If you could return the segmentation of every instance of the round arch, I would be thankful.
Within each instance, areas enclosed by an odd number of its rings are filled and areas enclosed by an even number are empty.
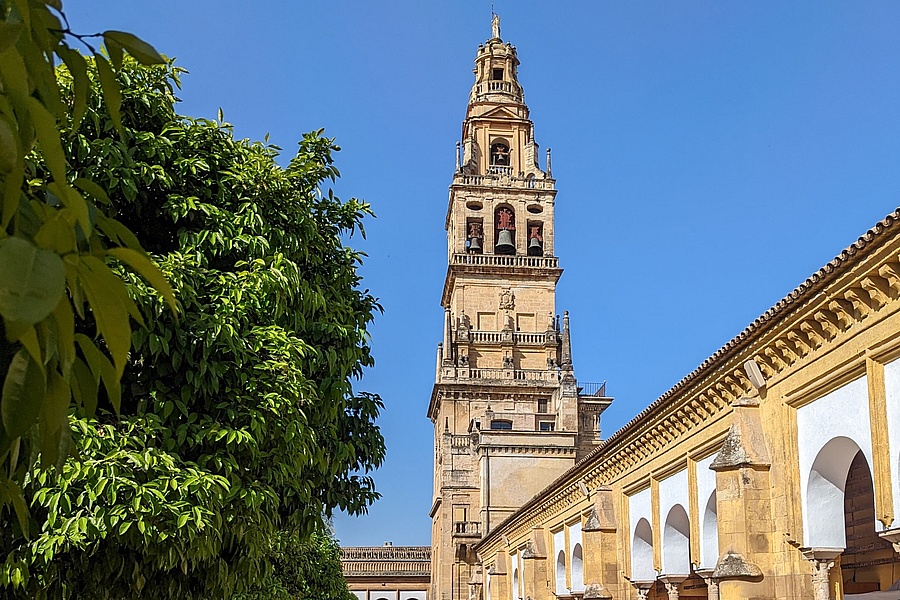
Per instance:
[[[635,581],[650,581],[656,579],[656,573],[654,567],[653,555],[652,528],[646,518],[641,518],[636,525],[632,541],[632,549],[631,579]]]
[[[519,575],[518,568],[515,568],[513,572],[513,577],[511,593],[511,600],[519,600],[520,596],[519,591]]]
[[[665,574],[690,575],[690,525],[688,516],[682,505],[676,503],[670,510],[666,518],[663,531],[662,550],[662,569]]]
[[[583,551],[581,543],[576,543],[572,550],[571,567],[571,572],[572,592],[583,592],[585,588],[583,570]]]
[[[556,591],[556,595],[563,595],[567,593],[566,578],[566,558],[564,550],[560,550],[557,556],[555,573]]]
[[[858,444],[848,437],[838,436],[830,440],[820,449],[813,462],[809,475],[806,493],[806,508],[808,512],[805,519],[808,526],[804,536],[807,546],[814,547],[845,548],[846,542],[844,511],[844,495],[847,478],[852,461],[861,450]]]
[[[711,494],[707,502],[704,510],[702,519],[701,542],[701,566],[710,568],[714,567],[718,560],[718,533],[717,510],[717,497],[715,489]]]

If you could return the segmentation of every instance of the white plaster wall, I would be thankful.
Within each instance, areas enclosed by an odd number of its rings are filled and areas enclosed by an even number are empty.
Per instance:
[[[871,431],[869,417],[867,379],[863,376],[802,407],[797,410],[798,450],[804,546],[815,545],[826,519],[831,527],[834,514],[830,519],[816,518],[817,503],[810,504],[807,492],[809,486],[812,467],[820,450],[830,441],[839,437],[849,438],[858,446],[865,456],[871,469],[872,463]],[[777,439],[769,443],[779,443]]]
[[[351,592],[359,599],[357,600],[366,600],[366,591],[362,590],[363,591],[355,591]]]
[[[629,507],[630,535],[633,536],[636,524],[642,518],[646,518],[649,523],[653,524],[651,498],[651,491],[649,487],[629,497]]]
[[[554,588],[557,594],[566,594],[568,591],[565,585],[565,574],[560,578],[558,571],[558,557],[561,550],[566,556],[566,567],[568,567],[570,553],[566,552],[565,537],[565,533],[563,529],[553,533],[553,550],[552,561]]]
[[[686,512],[689,512],[689,499],[687,470],[682,470],[659,482],[659,506],[660,512],[659,519],[659,523],[665,524],[666,518],[673,506],[679,504],[684,508]]]
[[[718,560],[718,543],[717,536],[705,535],[704,520],[705,509],[710,497],[716,488],[715,472],[709,468],[716,455],[714,454],[696,463],[697,474],[698,504],[698,515],[700,519],[700,534],[701,568],[713,568]]]
[[[629,538],[631,545],[631,571],[630,575],[633,580],[639,578],[644,574],[649,577],[653,573],[652,579],[656,578],[653,567],[652,548],[648,554],[636,556],[634,536],[637,524],[644,518],[652,526],[653,521],[651,499],[651,490],[648,488],[629,497]]]
[[[885,365],[885,375],[890,462],[891,471],[895,521],[892,526],[896,527],[900,516],[900,360],[896,360]]]
[[[567,556],[567,565],[570,571],[570,578],[572,587],[572,591],[579,592],[584,591],[583,568],[584,546],[582,539],[582,525],[581,520],[569,526],[569,542]],[[581,544],[582,556],[582,561],[581,570],[577,570],[577,566],[574,562],[574,549],[577,544]]]
[[[484,590],[485,590],[484,594],[485,600],[492,600],[491,595],[491,574],[489,570],[485,570],[484,581]]]
[[[370,590],[370,600],[398,600],[397,598],[398,594],[397,590],[378,590],[374,591]]]
[[[400,591],[400,600],[425,600],[426,596],[425,590],[416,590],[412,591]]]

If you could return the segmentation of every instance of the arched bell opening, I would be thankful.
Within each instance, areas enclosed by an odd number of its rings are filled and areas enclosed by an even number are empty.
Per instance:
[[[633,581],[652,581],[656,579],[657,574],[654,568],[653,553],[652,529],[650,524],[645,518],[641,518],[635,527],[632,543],[631,554],[632,554],[631,569],[631,575],[630,579]]]
[[[572,592],[579,593],[584,592],[585,588],[583,570],[583,550],[581,544],[575,544],[572,552],[571,567],[571,578]]]
[[[568,589],[566,583],[566,558],[564,550],[560,550],[557,556],[556,563],[555,576],[556,592],[557,596],[562,595],[568,595]]]
[[[518,568],[515,568],[513,572],[512,584],[511,593],[511,600],[520,600],[521,598],[519,587],[519,573]]]
[[[493,167],[510,167],[510,150],[509,143],[503,139],[496,139],[491,143],[490,150],[490,165]]]
[[[662,570],[664,574],[673,575],[687,575],[691,574],[690,557],[690,525],[688,516],[685,510],[679,503],[672,507],[667,515],[663,531],[662,551]]]
[[[479,218],[478,219],[472,218],[467,221],[466,236],[466,252],[474,254],[481,254],[483,251],[483,241],[484,237],[483,228],[483,220]]]
[[[845,482],[843,500],[845,549],[841,556],[841,574],[845,597],[850,598],[869,593],[900,589],[900,562],[890,543],[878,536],[876,526],[873,477],[863,451],[858,451],[851,461]]]
[[[495,254],[504,255],[516,255],[515,240],[515,231],[516,227],[515,218],[515,214],[512,208],[508,206],[499,206],[495,212]]]
[[[528,221],[528,239],[527,254],[530,256],[543,256],[544,252],[543,247],[544,243],[543,232],[543,223],[536,221]]]
[[[701,537],[701,568],[714,568],[718,560],[718,533],[717,510],[717,496],[714,490],[709,498],[703,511]]]

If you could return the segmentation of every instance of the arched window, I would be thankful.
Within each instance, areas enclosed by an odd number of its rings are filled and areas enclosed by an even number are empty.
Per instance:
[[[583,568],[583,552],[581,544],[576,544],[573,549],[571,563],[571,572],[572,592],[583,592],[585,587],[584,583]]]
[[[632,542],[632,570],[631,579],[634,581],[654,581],[657,577],[654,567],[653,554],[652,529],[646,518],[641,518],[636,525]]]
[[[556,595],[566,595],[568,591],[566,584],[566,559],[564,550],[560,550],[557,556],[556,565]]]
[[[689,542],[690,528],[689,520],[686,511],[680,504],[676,504],[669,512],[666,518],[663,534],[663,561],[662,568],[664,574],[679,575],[690,575],[690,546]]]
[[[518,568],[515,568],[513,572],[512,584],[511,595],[511,600],[519,600],[520,596],[519,591],[519,575]]]
[[[844,519],[844,493],[851,464],[860,449],[856,442],[847,437],[839,436],[827,442],[821,449],[813,462],[808,481],[806,493],[807,501],[806,506],[809,513],[806,518],[809,530],[804,532],[809,546],[840,548],[846,547]]]
[[[703,515],[702,525],[701,566],[710,568],[714,567],[718,560],[718,536],[717,513],[717,496],[715,491],[713,491],[706,505]]]
[[[527,254],[530,256],[543,256],[543,245],[544,241],[543,234],[543,227],[541,222],[537,221],[528,221],[528,239]]]

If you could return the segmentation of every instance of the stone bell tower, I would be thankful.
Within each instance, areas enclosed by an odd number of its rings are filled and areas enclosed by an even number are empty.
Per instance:
[[[427,414],[435,427],[434,502],[432,508],[432,600],[456,600],[481,597],[482,574],[477,571],[472,545],[570,467],[600,442],[600,415],[612,400],[605,396],[605,385],[577,384],[573,371],[568,313],[561,318],[556,314],[555,289],[562,272],[554,252],[554,212],[556,193],[548,149],[544,169],[539,166],[539,152],[518,74],[519,62],[515,47],[500,39],[499,17],[494,16],[492,38],[479,46],[475,60],[475,80],[469,98],[450,194],[445,227],[448,233],[448,267],[441,302],[445,310],[443,342],[438,345],[436,379]]]

